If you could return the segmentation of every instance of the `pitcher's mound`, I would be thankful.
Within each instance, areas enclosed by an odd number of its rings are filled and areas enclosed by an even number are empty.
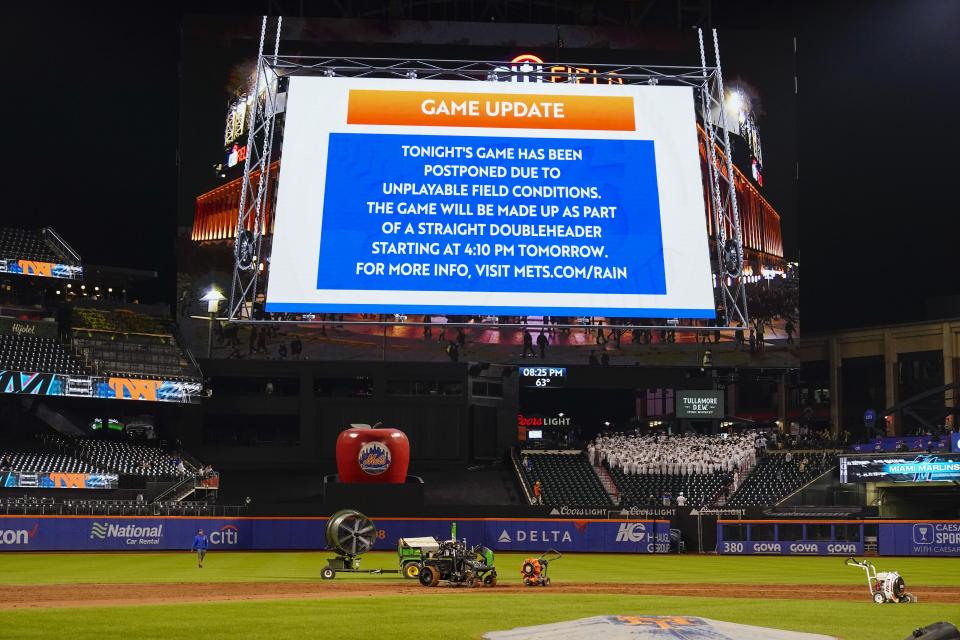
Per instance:
[[[597,638],[605,640],[632,640],[652,638],[728,640],[836,640],[833,636],[788,631],[687,616],[637,615],[626,616],[608,615],[550,624],[515,628],[510,630],[488,632],[482,637],[488,640],[557,640],[589,638]]]

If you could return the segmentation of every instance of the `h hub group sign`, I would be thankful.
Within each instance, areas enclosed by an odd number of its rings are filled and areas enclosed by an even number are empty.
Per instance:
[[[273,312],[439,312],[513,315],[534,308],[548,315],[594,315],[646,317],[715,317],[692,89],[686,87],[539,85],[402,80],[292,77],[289,86],[266,311]]]

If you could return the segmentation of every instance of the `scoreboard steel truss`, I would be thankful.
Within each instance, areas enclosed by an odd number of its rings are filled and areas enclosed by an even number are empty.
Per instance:
[[[282,16],[276,20],[273,54],[263,53],[270,20],[263,16],[259,42],[257,72],[248,95],[253,96],[248,119],[247,148],[235,233],[235,262],[226,320],[237,322],[256,322],[254,304],[265,301],[268,272],[263,254],[267,211],[276,195],[269,191],[271,162],[283,117],[286,77],[303,75],[335,77],[459,80],[494,82],[560,82],[579,83],[586,79],[595,84],[626,84],[692,86],[706,135],[710,213],[716,238],[712,267],[715,280],[715,300],[725,326],[710,328],[732,328],[749,324],[743,265],[744,255],[729,136],[724,107],[724,89],[717,31],[712,29],[712,63],[708,63],[708,51],[701,28],[697,30],[701,65],[691,66],[582,64],[565,62],[538,65],[520,61],[506,62],[422,59],[348,58],[279,55]],[[586,66],[592,71],[588,76],[577,72]],[[373,321],[372,324],[392,324],[396,321]]]

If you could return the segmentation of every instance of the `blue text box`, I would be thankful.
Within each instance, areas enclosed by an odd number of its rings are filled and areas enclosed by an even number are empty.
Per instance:
[[[317,288],[332,290],[449,291],[665,295],[666,283],[654,147],[653,141],[335,133],[330,134],[318,269]],[[504,177],[424,176],[426,166],[479,167],[495,166],[508,174]],[[374,254],[373,244],[380,242],[409,244],[412,251],[437,242],[442,253],[452,243],[459,243],[456,254]],[[403,146],[470,150],[451,158],[405,157]],[[459,235],[438,235],[419,223],[465,223],[479,226]],[[465,195],[394,193],[395,185],[436,185]],[[555,197],[531,197],[524,190],[542,187],[564,187]],[[426,265],[418,274],[390,273],[389,267],[403,263]],[[386,263],[384,273],[357,273],[357,262]],[[388,203],[394,213],[371,213],[369,202]],[[481,150],[503,154],[512,149],[513,158],[480,159]],[[549,160],[549,154],[565,154],[567,149],[580,155],[578,160]],[[384,234],[384,222],[401,222],[400,233]],[[514,247],[514,255],[495,255],[497,244]],[[560,169],[560,178],[543,177],[543,166]],[[401,204],[419,207],[423,213],[398,213]],[[512,172],[527,172],[537,168],[540,177],[512,177]],[[481,205],[493,205],[494,215],[479,215]],[[466,276],[449,272],[454,265],[464,265]],[[496,265],[497,275],[482,271],[482,265]],[[534,207],[530,216],[506,215]],[[573,234],[562,237],[552,236],[551,228]],[[582,217],[587,212],[613,217]],[[522,232],[518,235],[501,235],[498,231]],[[490,189],[508,194],[491,196]],[[584,233],[600,237],[577,237]]]

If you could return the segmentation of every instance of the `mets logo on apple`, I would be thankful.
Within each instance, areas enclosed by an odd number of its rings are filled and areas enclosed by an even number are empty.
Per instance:
[[[391,462],[391,455],[388,447],[382,442],[368,442],[362,446],[359,452],[358,461],[361,468],[364,472],[370,475],[379,475],[385,472],[389,469]]]

